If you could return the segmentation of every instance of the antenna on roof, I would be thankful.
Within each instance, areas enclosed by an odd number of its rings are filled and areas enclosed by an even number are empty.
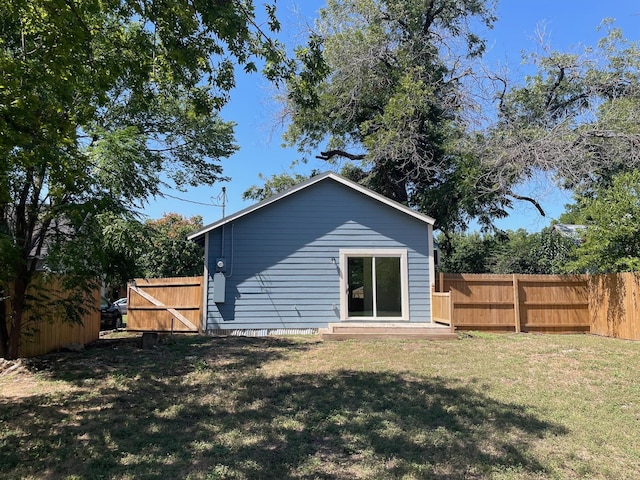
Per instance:
[[[211,205],[222,208],[222,218],[226,217],[225,216],[225,210],[227,199],[226,191],[226,187],[223,186],[221,192],[218,196],[214,197],[210,197],[212,202]]]
[[[223,186],[222,189],[221,197],[222,213],[222,218],[226,217],[225,216],[226,196],[226,187]]]

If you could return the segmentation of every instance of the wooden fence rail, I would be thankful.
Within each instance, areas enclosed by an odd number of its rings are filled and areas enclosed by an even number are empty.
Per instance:
[[[437,289],[441,292],[449,292],[450,323],[458,330],[480,330],[514,332],[546,332],[561,333],[590,331],[589,298],[589,277],[582,275],[489,275],[463,274],[440,274]],[[443,323],[444,309],[440,304],[446,299],[434,299],[434,321]]]
[[[640,340],[640,273],[624,273],[622,274],[610,274],[593,276],[590,280],[590,297],[591,333],[616,338],[631,340]]]
[[[203,287],[203,276],[191,277],[162,278],[154,279],[137,279],[128,286],[127,322],[127,330],[136,331],[177,332],[199,332]]]
[[[433,322],[450,325],[452,316],[450,299],[451,295],[449,292],[432,292],[432,303],[433,307],[432,312]]]
[[[47,308],[34,307],[24,312],[19,349],[19,356],[25,358],[45,354],[72,345],[86,345],[98,339],[100,330],[100,289],[96,288],[91,294],[86,307],[88,312],[77,322],[67,321],[62,313],[55,306]],[[62,278],[51,275],[45,275],[37,274],[27,293],[29,297],[36,298],[42,295],[46,295],[50,302],[67,297],[71,294],[65,289]],[[11,296],[11,286],[9,293]]]

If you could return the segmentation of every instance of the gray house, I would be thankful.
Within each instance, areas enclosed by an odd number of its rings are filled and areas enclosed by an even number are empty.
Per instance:
[[[205,227],[188,238],[205,246],[205,288],[202,329],[209,332],[254,335],[316,332],[338,323],[381,325],[393,328],[431,324],[431,289],[434,279],[433,236],[432,231],[434,220],[333,173],[325,173]]]

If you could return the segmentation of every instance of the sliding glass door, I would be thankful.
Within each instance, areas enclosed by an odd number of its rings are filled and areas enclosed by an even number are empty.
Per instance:
[[[344,274],[343,291],[346,296],[342,302],[346,310],[346,319],[400,319],[405,316],[406,294],[406,252],[394,250],[390,251],[380,250],[370,251],[348,251],[342,252],[342,262]]]

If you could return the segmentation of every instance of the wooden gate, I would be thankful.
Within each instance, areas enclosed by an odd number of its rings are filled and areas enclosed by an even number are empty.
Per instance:
[[[203,288],[203,276],[195,277],[164,278],[154,279],[137,279],[128,285],[127,330],[134,331],[173,332],[198,332],[200,324]]]

